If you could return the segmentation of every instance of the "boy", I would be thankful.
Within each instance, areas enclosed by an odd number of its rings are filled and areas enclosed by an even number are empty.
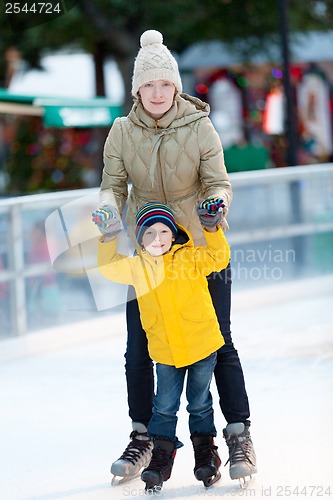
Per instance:
[[[156,362],[157,390],[154,400],[153,415],[148,426],[148,434],[153,440],[153,452],[149,465],[144,469],[141,476],[146,485],[146,491],[157,491],[170,476],[177,447],[181,446],[176,437],[177,415],[186,372],[188,373],[186,392],[188,403],[189,425],[195,456],[194,476],[208,487],[220,478],[219,469],[221,462],[214,441],[216,434],[213,417],[212,399],[209,388],[216,361],[216,352],[224,343],[209,291],[206,276],[224,268],[229,264],[230,250],[221,228],[214,223],[214,217],[223,207],[223,201],[218,199],[201,202],[198,211],[207,243],[207,247],[194,247],[192,238],[182,226],[176,224],[173,214],[167,205],[157,202],[144,204],[137,212],[135,233],[139,248],[137,256],[131,257],[118,254],[115,234],[119,231],[120,219],[116,209],[101,209],[94,212],[93,219],[104,234],[99,241],[98,252],[98,262],[101,273],[113,281],[133,285],[137,295],[142,323],[147,335],[149,355]]]

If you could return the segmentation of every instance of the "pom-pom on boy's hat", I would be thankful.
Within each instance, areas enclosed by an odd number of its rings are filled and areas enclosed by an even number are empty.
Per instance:
[[[136,215],[136,228],[135,232],[137,241],[141,245],[143,235],[146,229],[159,222],[164,224],[169,227],[175,237],[177,234],[177,228],[173,213],[167,205],[157,202],[149,202],[142,206],[138,211]]]
[[[132,80],[132,95],[136,97],[139,89],[142,85],[150,81],[159,80],[167,80],[173,83],[179,93],[182,91],[182,84],[177,62],[167,47],[163,43],[163,37],[161,33],[155,30],[148,30],[141,35],[140,42],[141,48],[139,51],[134,64],[134,70]]]

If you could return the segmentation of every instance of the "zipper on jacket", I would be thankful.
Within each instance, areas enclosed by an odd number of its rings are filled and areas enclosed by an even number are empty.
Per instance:
[[[160,148],[158,151],[158,160],[160,172],[161,184],[162,191],[164,199],[164,203],[168,203],[164,186],[162,170],[162,167],[160,153]]]
[[[160,148],[158,148],[158,153],[157,158],[159,165],[159,170],[161,182],[161,187],[164,200],[162,200],[166,203],[167,203],[167,199],[163,181],[162,171],[162,167],[160,155]],[[158,133],[158,121],[160,120],[155,119],[154,121],[154,125],[155,133]],[[152,148],[150,152],[152,155],[154,147]],[[152,180],[152,188],[154,188],[154,183]]]

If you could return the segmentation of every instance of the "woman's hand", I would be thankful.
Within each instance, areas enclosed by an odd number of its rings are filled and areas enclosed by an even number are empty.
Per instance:
[[[205,227],[212,227],[217,226],[221,223],[223,215],[223,209],[225,206],[225,204],[221,198],[213,197],[203,200],[198,204],[197,211],[201,224]]]
[[[102,234],[109,237],[113,237],[117,235],[123,228],[121,218],[118,211],[116,207],[110,205],[101,207],[92,213],[92,220],[96,225]]]

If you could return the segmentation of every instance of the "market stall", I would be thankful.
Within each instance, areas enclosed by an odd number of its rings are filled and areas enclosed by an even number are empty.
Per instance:
[[[116,117],[122,115],[122,108],[109,99],[100,97],[92,98],[52,97],[33,95],[14,94],[6,89],[0,89],[0,189],[3,195],[22,194],[44,191],[83,188],[95,185],[100,174],[101,149],[108,130]]]

